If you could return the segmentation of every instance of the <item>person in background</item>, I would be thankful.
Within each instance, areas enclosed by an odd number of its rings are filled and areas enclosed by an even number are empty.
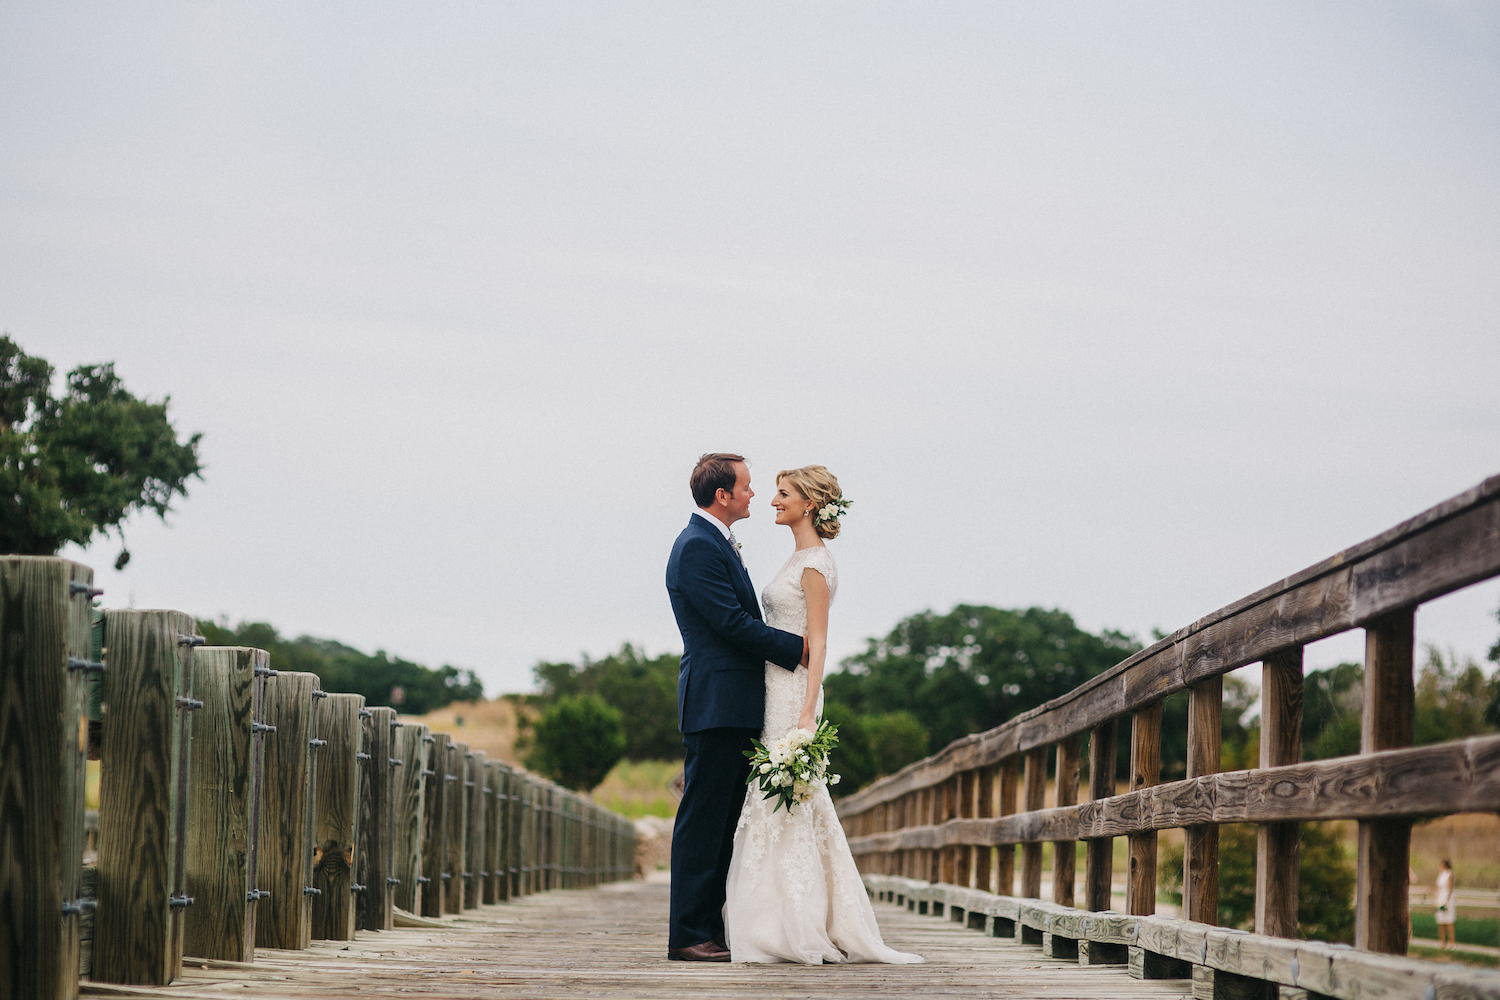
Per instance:
[[[1451,949],[1455,944],[1456,903],[1454,889],[1454,877],[1450,859],[1444,858],[1442,862],[1442,870],[1438,876],[1436,886],[1437,892],[1435,918],[1437,925],[1440,948]]]

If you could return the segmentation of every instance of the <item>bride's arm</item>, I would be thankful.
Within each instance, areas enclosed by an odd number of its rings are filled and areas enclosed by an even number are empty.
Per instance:
[[[825,667],[830,597],[828,585],[823,574],[811,568],[805,568],[802,574],[802,585],[807,607],[808,674],[806,694],[798,725],[804,729],[815,730],[817,704]]]

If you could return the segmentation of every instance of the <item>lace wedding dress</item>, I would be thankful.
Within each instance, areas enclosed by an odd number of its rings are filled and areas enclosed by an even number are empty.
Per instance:
[[[896,951],[884,945],[870,901],[854,862],[827,787],[818,790],[809,802],[773,812],[776,800],[766,801],[757,785],[750,785],[735,834],[725,909],[726,938],[735,962],[794,962],[810,964],[857,962],[917,963],[922,957]],[[824,575],[832,598],[838,587],[834,560],[825,546],[796,550],[762,593],[767,625],[800,635],[807,634],[807,608],[801,582],[804,569],[811,568]],[[781,737],[796,726],[803,706],[808,674],[806,666],[791,672],[767,662],[763,743]],[[823,709],[819,692],[818,713]]]

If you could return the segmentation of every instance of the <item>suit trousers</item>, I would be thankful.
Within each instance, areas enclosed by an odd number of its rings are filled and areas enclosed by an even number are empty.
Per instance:
[[[744,753],[761,734],[758,728],[716,728],[685,734],[684,793],[676,814],[671,849],[669,948],[683,948],[724,937],[723,910],[735,832],[745,797],[750,764]]]

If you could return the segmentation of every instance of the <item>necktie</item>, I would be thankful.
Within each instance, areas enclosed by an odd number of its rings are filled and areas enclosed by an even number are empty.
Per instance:
[[[743,566],[743,557],[739,543],[731,529],[728,536],[730,542],[740,560],[740,561]]]

